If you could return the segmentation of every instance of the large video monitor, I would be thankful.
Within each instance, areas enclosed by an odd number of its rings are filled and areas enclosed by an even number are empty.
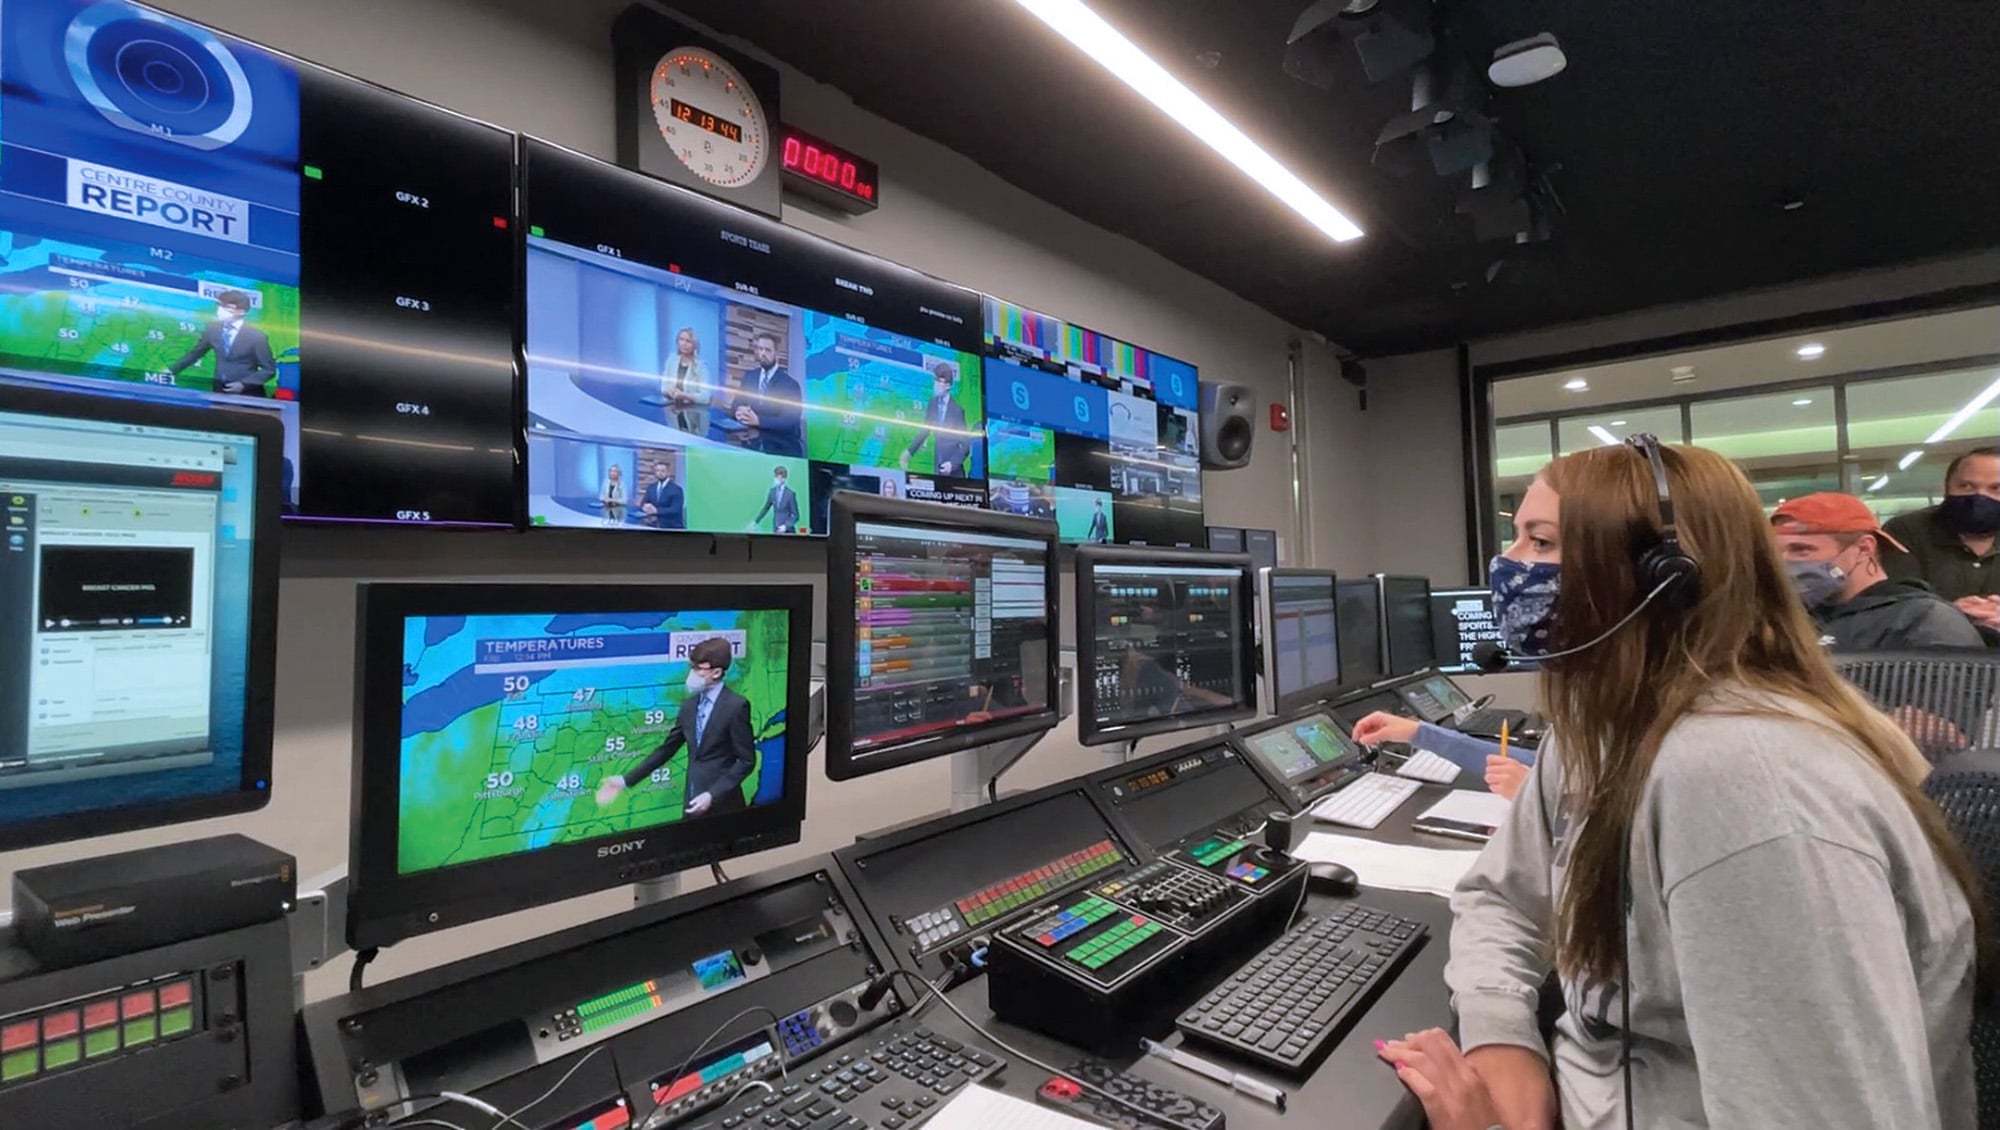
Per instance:
[[[1251,562],[1246,555],[1085,545],[1076,551],[1076,629],[1079,741],[1093,745],[1244,718],[1256,714],[1256,662],[1250,611],[1252,587]]]
[[[1434,590],[1431,594],[1431,620],[1433,636],[1433,649],[1439,669],[1448,674],[1473,674],[1481,670],[1472,660],[1472,652],[1481,642],[1504,643],[1503,635],[1493,609],[1491,591],[1487,588],[1473,588]]]
[[[256,809],[270,796],[277,577],[278,497],[283,430],[270,418],[0,385],[0,685],[0,850]]]
[[[1375,578],[1381,607],[1384,670],[1389,677],[1398,677],[1435,666],[1436,657],[1431,616],[1431,591],[1428,579],[1424,577],[1377,574]]]
[[[824,535],[830,495],[840,489],[974,507],[984,506],[987,446],[977,294],[650,178],[533,139],[524,146],[529,521],[535,525],[796,535]]]
[[[1335,575],[1333,571],[1282,567],[1259,569],[1259,607],[1261,616],[1266,687],[1275,712],[1285,713],[1333,695],[1341,681]]]
[[[518,520],[512,134],[124,0],[0,0],[0,373],[0,377],[162,402],[226,406],[264,413],[284,422],[281,489],[285,514],[322,519],[512,525]]]
[[[1382,652],[1381,595],[1373,577],[1338,581],[1336,588],[1338,631],[1343,688],[1358,689],[1373,685],[1387,678]]]
[[[1205,544],[1199,443],[1197,371],[1192,365],[996,299],[984,301],[991,507],[1000,512],[1056,519],[1064,542],[1136,544],[1189,547]]]
[[[1055,527],[1046,521],[841,491],[832,498],[828,572],[827,711],[827,776],[841,781],[980,745],[1051,729],[1058,720],[1058,565]]]
[[[356,750],[353,769],[348,940],[357,949],[797,841],[803,821],[812,597],[810,586],[748,584],[728,586],[497,584],[363,584],[358,599]]]

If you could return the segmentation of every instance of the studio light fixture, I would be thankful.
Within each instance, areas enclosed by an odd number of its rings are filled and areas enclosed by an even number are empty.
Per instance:
[[[1362,237],[1362,229],[1080,0],[1016,0],[1019,5],[1086,54],[1330,238],[1342,243]]]
[[[1800,345],[1795,351],[1795,355],[1802,360],[1812,360],[1817,359],[1825,354],[1827,348],[1821,343],[1811,342]]]
[[[1567,67],[1567,58],[1554,33],[1544,32],[1531,37],[1506,44],[1496,49],[1488,68],[1488,77],[1494,85],[1505,88],[1519,88],[1539,83],[1560,74]]]

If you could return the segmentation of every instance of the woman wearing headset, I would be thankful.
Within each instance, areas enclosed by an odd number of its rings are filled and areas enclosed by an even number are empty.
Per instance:
[[[1732,462],[1700,448],[1663,449],[1643,437],[1557,460],[1532,484],[1515,516],[1520,537],[1492,567],[1492,587],[1511,648],[1533,654],[1586,645],[1584,653],[1545,662],[1543,689],[1555,742],[1546,746],[1502,828],[1456,891],[1448,980],[1465,1049],[1435,1030],[1377,1046],[1423,1103],[1436,1130],[1610,1130],[1617,1127],[1960,1128],[1976,1124],[1969,1032],[1977,955],[1988,952],[1979,880],[1936,809],[1918,790],[1928,768],[1907,737],[1835,675],[1776,554],[1757,494]],[[1550,1047],[1537,1031],[1536,994],[1553,966],[1568,1007]]]

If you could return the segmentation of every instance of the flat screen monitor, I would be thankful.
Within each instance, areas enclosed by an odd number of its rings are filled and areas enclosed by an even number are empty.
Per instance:
[[[1378,574],[1375,579],[1379,590],[1384,650],[1384,666],[1387,676],[1398,677],[1435,666],[1436,658],[1431,615],[1430,586],[1428,578]]]
[[[1338,581],[1336,591],[1338,631],[1343,686],[1354,690],[1370,686],[1386,678],[1381,639],[1382,635],[1380,594],[1375,581],[1371,578]]]
[[[518,519],[512,134],[126,0],[3,0],[0,12],[0,314],[0,377],[162,402],[224,406],[267,414],[284,423],[281,490],[287,516],[358,521],[514,525]]]
[[[1206,530],[1207,537],[1206,548],[1212,551],[1234,553],[1246,553],[1245,538],[1246,531],[1242,528],[1209,526]]]
[[[1491,591],[1487,587],[1435,590],[1431,593],[1431,618],[1434,653],[1439,669],[1448,674],[1475,674],[1480,670],[1472,658],[1473,651],[1481,642],[1504,643],[1503,636],[1493,610]],[[1512,666],[1519,669],[1527,661],[1516,661]]]
[[[1239,735],[1239,739],[1246,753],[1283,781],[1290,784],[1320,775],[1329,769],[1361,765],[1365,753],[1341,726],[1324,713],[1315,712],[1274,723],[1260,730]]]
[[[0,841],[0,848],[13,848],[252,810],[270,799],[281,429],[270,417],[0,386],[0,610]]]
[[[1259,572],[1264,664],[1266,688],[1276,712],[1285,713],[1333,695],[1341,681],[1335,574],[1331,571],[1296,568],[1262,568]]]
[[[1250,610],[1253,579],[1248,556],[1185,550],[1155,550],[1085,545],[1076,552],[1076,627],[1079,740],[1089,746],[1250,717],[1256,713],[1255,659]]]
[[[358,949],[798,841],[803,818],[812,594],[805,585],[363,584],[358,599],[357,683],[359,707],[353,780],[348,939]]]
[[[825,535],[830,496],[839,489],[974,507],[985,506],[988,447],[977,294],[662,182],[531,139],[524,146],[528,505],[530,524],[637,531]]]
[[[1000,512],[1056,519],[1065,543],[1196,547],[1206,543],[1199,450],[1197,369],[1186,363],[991,297],[984,299],[990,506]]]
[[[1048,522],[843,491],[832,499],[828,573],[827,679],[829,688],[826,769],[831,779],[842,780],[1053,727],[1058,720],[1058,587],[1056,530]]]

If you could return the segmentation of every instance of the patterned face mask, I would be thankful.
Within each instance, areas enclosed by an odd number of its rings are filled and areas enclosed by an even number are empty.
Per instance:
[[[1551,636],[1554,620],[1554,607],[1560,580],[1560,565],[1552,563],[1525,564],[1502,555],[1494,557],[1489,567],[1489,580],[1496,618],[1499,622],[1506,647],[1515,655],[1538,656],[1552,651]]]

